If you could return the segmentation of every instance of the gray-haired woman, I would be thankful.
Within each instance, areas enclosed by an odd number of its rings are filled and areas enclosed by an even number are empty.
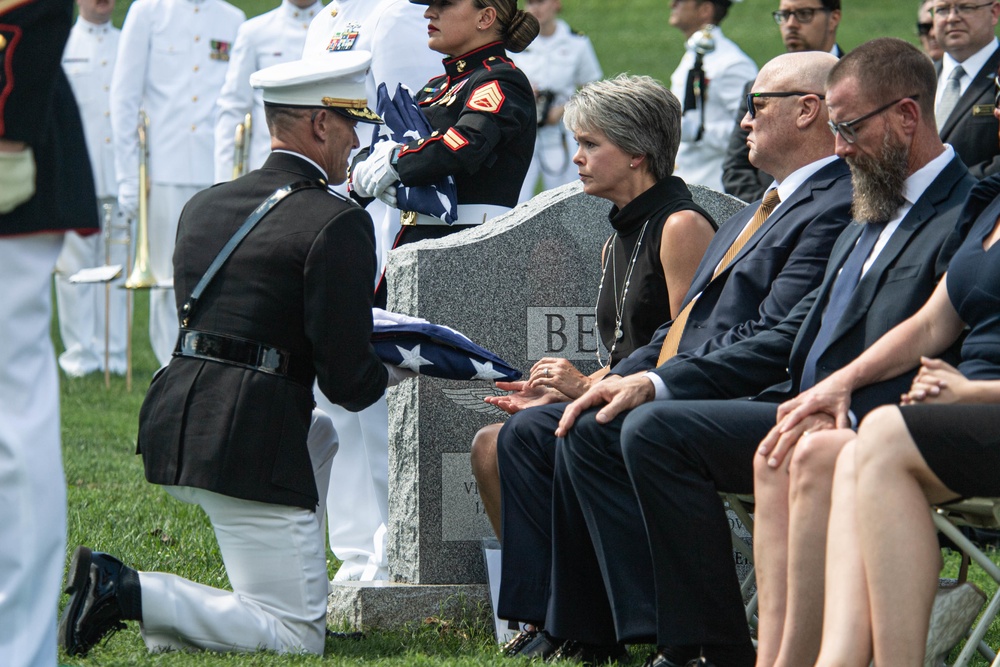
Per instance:
[[[622,75],[583,86],[566,105],[564,122],[579,144],[574,159],[585,192],[613,202],[608,218],[613,230],[601,253],[602,272],[596,302],[596,328],[607,355],[597,354],[602,367],[588,377],[563,358],[543,358],[533,366],[527,381],[497,384],[514,392],[509,395],[485,399],[510,413],[534,406],[566,401],[579,397],[616,363],[649,342],[657,327],[677,315],[695,272],[717,226],[708,213],[695,203],[685,183],[672,173],[680,137],[680,103],[670,91],[650,77]],[[480,496],[496,533],[500,536],[499,481],[496,459],[496,439],[501,423],[480,429],[472,444],[472,462]]]

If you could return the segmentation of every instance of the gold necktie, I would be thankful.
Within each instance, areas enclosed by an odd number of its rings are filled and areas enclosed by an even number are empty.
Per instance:
[[[773,188],[767,192],[762,202],[752,219],[727,251],[717,266],[709,284],[713,281],[724,271],[743,248],[749,240],[759,229],[780,201],[777,189]],[[677,354],[679,344],[690,313],[697,300],[696,296],[685,306],[675,319],[663,342],[657,362],[658,367]]]

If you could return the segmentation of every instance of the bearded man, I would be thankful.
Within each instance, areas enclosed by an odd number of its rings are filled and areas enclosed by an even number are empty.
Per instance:
[[[772,329],[704,355],[676,359],[653,370],[626,377],[612,375],[595,385],[566,409],[559,425],[553,498],[553,587],[569,592],[549,604],[547,622],[558,625],[560,615],[596,601],[577,599],[571,592],[591,588],[572,584],[603,576],[611,614],[646,596],[655,599],[657,653],[648,664],[654,667],[680,666],[701,656],[711,663],[740,667],[755,663],[732,557],[730,531],[719,492],[752,493],[754,452],[775,423],[778,405],[848,363],[881,335],[916,311],[930,296],[958,243],[952,232],[973,180],[953,150],[939,140],[932,111],[936,79],[933,66],[918,49],[900,40],[887,38],[869,41],[840,60],[830,73],[825,93],[838,156],[846,160],[852,172],[854,220],[834,245],[822,284],[793,307],[787,317]],[[911,382],[909,374],[864,388],[851,398],[858,419],[877,405],[895,402]],[[831,417],[818,413],[785,436],[835,426]],[[647,561],[652,556],[653,581],[634,581],[632,563]],[[593,572],[578,568],[582,549],[592,549]],[[509,422],[512,454],[516,452],[517,416]],[[575,525],[585,525],[590,540],[573,540]]]

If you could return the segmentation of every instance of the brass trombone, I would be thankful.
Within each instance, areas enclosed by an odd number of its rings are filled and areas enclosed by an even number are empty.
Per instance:
[[[246,174],[249,170],[252,124],[252,114],[247,112],[242,123],[237,124],[235,131],[234,142],[233,171],[233,180]]]
[[[149,195],[149,178],[148,171],[149,149],[148,145],[149,119],[145,112],[140,110],[137,130],[139,146],[139,174],[138,215],[135,249],[135,258],[132,271],[123,286],[127,289],[147,289],[156,285],[157,281],[149,265],[148,201]]]

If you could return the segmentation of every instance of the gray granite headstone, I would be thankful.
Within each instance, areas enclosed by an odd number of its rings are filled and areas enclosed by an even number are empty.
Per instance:
[[[596,371],[598,338],[594,326],[594,305],[600,274],[599,250],[611,231],[606,218],[611,203],[584,194],[578,182],[545,193],[482,226],[438,240],[416,243],[390,252],[388,309],[456,328],[523,371],[544,355],[570,358],[584,374]],[[388,545],[389,568],[392,581],[413,584],[485,584],[486,578],[480,539],[492,534],[472,476],[468,455],[473,435],[483,426],[503,420],[506,415],[481,400],[495,391],[489,383],[446,381],[422,376],[389,390],[390,452],[389,462],[390,518]],[[737,199],[697,186],[691,188],[696,200],[721,222],[744,206]]]

